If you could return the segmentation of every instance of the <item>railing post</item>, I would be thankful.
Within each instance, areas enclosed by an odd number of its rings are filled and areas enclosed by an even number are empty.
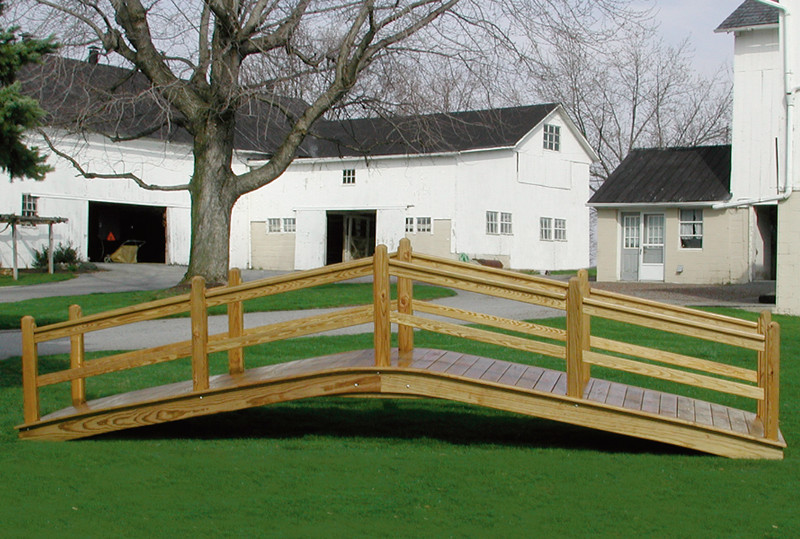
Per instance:
[[[592,292],[589,284],[588,273],[587,269],[580,269],[577,274],[578,279],[580,283],[581,297],[582,295],[581,306],[583,302],[583,298],[588,298]],[[583,314],[583,350],[588,351],[591,347],[591,316],[587,314]],[[584,385],[588,382],[591,377],[591,365],[588,363],[583,363],[583,369],[582,380]]]
[[[31,316],[25,316],[21,319],[22,341],[22,372],[23,394],[23,403],[24,421],[29,424],[37,422],[40,418],[40,414],[38,384],[38,354],[37,345],[34,338],[34,333],[36,326],[35,319]]]
[[[244,327],[244,319],[243,304],[240,300],[228,304],[227,308],[228,314],[229,338],[239,337],[243,335]],[[240,346],[228,351],[229,371],[231,375],[244,373],[244,349]],[[229,269],[228,286],[236,286],[242,283],[241,272],[238,268]]]
[[[765,336],[765,342],[764,351],[758,353],[758,384],[764,391],[764,400],[758,402],[757,415],[764,427],[764,434],[767,439],[778,440],[779,422],[779,396],[780,330],[779,325],[771,320],[771,314],[767,311],[763,311],[758,321],[758,331]]]
[[[390,293],[389,260],[386,245],[378,245],[375,250],[373,261],[373,286],[374,308],[374,331],[375,365],[380,367],[391,366],[391,329],[390,314],[391,300]]]
[[[201,276],[194,276],[191,282],[191,305],[190,309],[191,315],[192,350],[192,368],[193,390],[198,392],[209,388],[208,343],[208,316],[205,293],[205,279]]]
[[[572,277],[569,282],[566,306],[567,324],[566,359],[567,387],[567,396],[583,398],[583,390],[586,382],[584,375],[583,352],[586,348],[584,328],[583,299],[581,284],[578,277]]]
[[[398,313],[413,314],[413,283],[411,279],[407,278],[398,278],[397,285]],[[398,346],[400,359],[404,360],[408,360],[412,357],[414,345],[414,340],[413,327],[402,324],[398,326]],[[402,262],[412,262],[412,253],[411,242],[406,237],[400,240],[398,252],[398,257]]]
[[[70,369],[76,369],[82,367],[84,363],[85,357],[84,334],[80,333],[70,337]],[[78,407],[86,403],[85,378],[78,378],[71,381],[71,393],[73,406]],[[74,304],[69,307],[69,320],[76,321],[82,317],[82,308],[78,305]]]

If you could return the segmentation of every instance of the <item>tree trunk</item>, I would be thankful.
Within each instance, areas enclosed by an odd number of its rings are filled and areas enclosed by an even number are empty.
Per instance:
[[[225,202],[227,197],[221,196],[220,189],[216,187],[216,182],[209,178],[205,179],[192,189],[192,208],[191,212],[192,226],[190,259],[188,268],[183,281],[187,282],[195,275],[203,276],[209,284],[226,283],[229,264],[230,226],[233,203]]]
[[[233,188],[235,178],[231,168],[233,124],[219,120],[207,123],[194,138],[194,171],[190,189],[191,199],[191,246],[189,266],[183,281],[187,282],[194,276],[199,275],[204,277],[209,284],[226,283],[229,265],[230,230],[232,209],[238,197]]]

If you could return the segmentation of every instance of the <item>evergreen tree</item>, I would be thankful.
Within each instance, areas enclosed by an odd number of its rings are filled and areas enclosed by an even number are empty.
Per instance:
[[[0,169],[4,170],[13,178],[29,178],[41,180],[50,169],[45,162],[46,157],[40,154],[36,147],[28,148],[23,141],[25,131],[36,126],[44,113],[36,101],[21,94],[21,85],[15,80],[18,70],[24,65],[38,61],[44,54],[54,51],[57,47],[52,37],[41,40],[32,38],[26,35],[16,36],[19,28],[13,26],[7,29],[0,28]],[[0,15],[5,7],[0,0]]]

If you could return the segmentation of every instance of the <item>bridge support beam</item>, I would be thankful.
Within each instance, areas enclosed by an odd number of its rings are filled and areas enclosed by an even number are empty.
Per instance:
[[[374,308],[374,337],[375,365],[381,367],[388,367],[391,363],[390,353],[391,349],[391,323],[390,319],[391,299],[388,251],[386,245],[377,245],[373,261],[373,286]]]
[[[28,315],[21,318],[22,342],[22,374],[23,396],[23,413],[25,423],[34,423],[40,420],[40,415],[38,373],[38,349],[34,334],[36,327],[36,323],[33,317]]]
[[[764,399],[758,402],[757,415],[763,424],[765,437],[772,440],[777,440],[779,435],[779,369],[780,337],[779,325],[771,320],[771,313],[763,310],[758,321],[758,331],[765,336],[764,351],[758,352],[758,384],[764,391]]]
[[[587,335],[586,320],[583,310],[583,291],[584,287],[579,277],[572,277],[569,282],[566,304],[566,319],[567,331],[566,354],[567,392],[570,397],[582,398],[585,385],[588,379],[586,366],[583,361],[583,353],[589,346]]]
[[[242,337],[244,330],[244,324],[243,303],[240,301],[235,301],[228,304],[228,334],[229,338]],[[228,351],[229,369],[229,374],[233,375],[244,373],[244,351],[242,347],[237,347]],[[228,284],[231,287],[242,284],[241,271],[237,268],[229,269]]]
[[[191,302],[190,311],[191,315],[192,351],[192,369],[193,391],[201,391],[208,389],[209,385],[208,342],[208,314],[205,293],[205,279],[201,276],[194,276],[191,282]]]
[[[398,312],[411,315],[413,314],[413,306],[412,302],[413,294],[413,284],[412,279],[401,277],[397,281],[397,290]],[[414,340],[413,327],[401,324],[398,327],[398,341],[399,359],[402,361],[409,361],[413,353],[414,345]],[[400,261],[412,263],[412,252],[410,240],[403,238],[400,242],[397,256]]]
[[[70,369],[82,368],[85,358],[85,352],[84,333],[70,336]],[[86,403],[85,378],[78,378],[71,381],[71,393],[73,406],[76,408]],[[71,321],[79,320],[82,316],[82,309],[79,305],[75,304],[69,307],[69,317]]]

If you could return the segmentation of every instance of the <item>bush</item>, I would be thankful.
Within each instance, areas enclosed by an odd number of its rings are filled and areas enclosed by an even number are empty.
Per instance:
[[[53,259],[54,265],[68,269],[73,268],[77,268],[81,261],[77,251],[69,241],[66,245],[60,242],[53,252]],[[49,250],[48,246],[43,246],[40,250],[34,249],[34,256],[33,267],[37,269],[44,269],[48,268],[48,262]]]

